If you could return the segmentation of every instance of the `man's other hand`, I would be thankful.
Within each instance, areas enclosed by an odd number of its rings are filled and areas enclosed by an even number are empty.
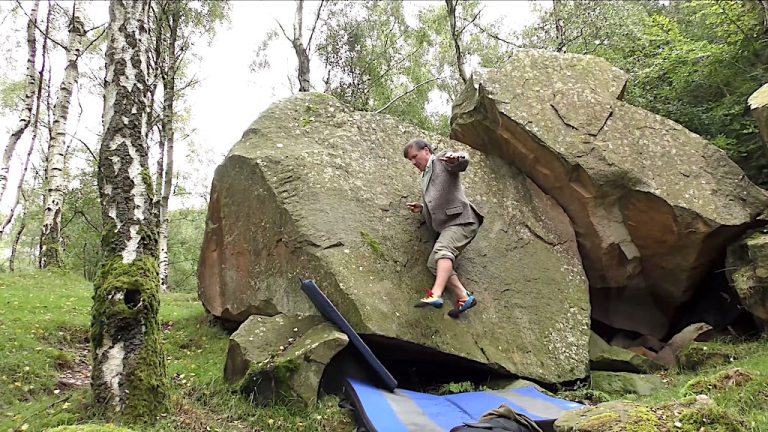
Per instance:
[[[459,160],[464,158],[464,154],[452,152],[448,152],[438,159],[450,165],[452,165],[458,162]]]
[[[406,203],[406,205],[411,212],[414,213],[418,213],[422,212],[423,208],[422,204],[418,202],[409,202],[411,203]]]

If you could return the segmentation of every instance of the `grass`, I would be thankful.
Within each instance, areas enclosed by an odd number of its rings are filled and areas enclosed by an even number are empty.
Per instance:
[[[100,432],[96,427],[107,427],[89,406],[88,373],[90,365],[88,338],[92,285],[78,277],[62,272],[48,271],[0,275],[0,431],[41,431],[58,426],[81,425],[75,430]],[[329,397],[311,409],[292,406],[256,407],[222,381],[228,334],[210,322],[195,294],[170,293],[161,295],[161,319],[169,378],[172,389],[172,411],[143,431],[350,431],[355,427],[347,413],[337,407],[337,400]],[[635,401],[668,418],[693,396],[706,393],[718,407],[677,418],[683,426],[669,430],[698,431],[705,422],[707,432],[728,431],[768,432],[768,338],[756,342],[736,343],[725,341],[709,344],[706,352],[716,352],[716,362],[709,365],[705,359],[697,358],[697,370],[661,373],[667,387],[647,397],[628,395],[607,395],[584,388],[557,395],[572,400],[599,402],[618,398]],[[463,382],[444,385],[437,392],[446,394],[475,389],[472,383]],[[724,418],[725,414],[739,426],[706,423],[712,416]]]
[[[10,274],[0,274],[0,431],[41,431],[58,426],[71,425],[104,425],[89,405],[88,375],[90,358],[88,341],[92,285],[80,278],[64,272],[48,271]],[[354,431],[353,421],[337,406],[338,400],[329,397],[313,408],[281,406],[259,409],[223,382],[223,370],[229,335],[210,322],[195,294],[168,293],[161,296],[161,320],[169,379],[172,387],[172,411],[150,427],[141,427],[145,431]]]
[[[683,432],[703,430],[709,432],[731,431],[768,432],[768,338],[764,337],[760,340],[751,342],[725,341],[697,344],[717,354],[712,357],[717,361],[694,370],[682,370],[659,373],[666,385],[663,389],[648,396],[640,397],[636,395],[609,395],[586,388],[568,392],[561,392],[557,396],[568,399],[591,404],[612,399],[619,399],[633,401],[648,407],[655,413],[671,422],[677,421],[684,425],[671,428]],[[685,403],[699,395],[707,395],[716,405],[698,412],[690,411],[681,417]],[[706,419],[707,414],[720,420],[722,424],[719,426]],[[722,358],[730,359],[723,363]],[[689,426],[686,421],[692,422]],[[697,416],[705,418],[692,418]]]

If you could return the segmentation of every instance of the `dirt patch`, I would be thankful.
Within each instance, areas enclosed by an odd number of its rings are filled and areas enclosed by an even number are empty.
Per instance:
[[[56,364],[59,372],[59,376],[56,388],[60,390],[65,390],[75,388],[86,387],[90,384],[91,368],[89,357],[90,352],[88,345],[81,345],[74,350],[69,352],[72,356],[72,360],[65,363]]]
[[[56,389],[60,391],[65,391],[70,389],[87,387],[90,383],[90,374],[91,370],[90,359],[90,337],[88,329],[80,326],[62,325],[50,332],[46,333],[39,337],[41,341],[55,349],[55,353],[51,355],[51,359],[55,362],[58,378]]]
[[[263,432],[259,429],[250,429],[241,424],[237,421],[231,422],[226,421],[225,419],[210,412],[201,410],[182,400],[177,403],[175,409],[179,425],[193,432],[206,432],[219,429],[226,424],[225,430],[236,432],[244,432],[246,431]]]

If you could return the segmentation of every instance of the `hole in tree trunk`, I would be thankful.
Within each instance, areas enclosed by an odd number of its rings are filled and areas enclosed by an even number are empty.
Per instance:
[[[132,310],[138,307],[141,303],[141,292],[138,290],[127,290],[125,294],[124,299],[125,304],[128,308]]]

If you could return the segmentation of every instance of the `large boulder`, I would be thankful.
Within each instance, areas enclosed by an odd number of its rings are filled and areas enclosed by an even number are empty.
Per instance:
[[[668,334],[681,307],[716,267],[721,268],[724,248],[751,227],[768,202],[766,193],[751,183],[723,151],[674,122],[622,101],[627,75],[598,57],[518,49],[504,68],[479,70],[453,105],[451,137],[491,155],[497,155],[512,163],[559,203],[573,222],[586,274],[590,280],[592,317],[613,327],[661,338]]]
[[[753,116],[757,122],[761,137],[765,145],[768,147],[768,84],[765,84],[748,98],[748,104]]]
[[[272,105],[250,126],[217,169],[213,181],[199,268],[199,298],[213,315],[240,322],[253,314],[263,315],[312,313],[315,309],[299,288],[299,277],[314,279],[358,333],[399,339],[417,347],[427,347],[487,365],[501,371],[546,382],[559,382],[584,377],[587,373],[590,312],[587,286],[569,219],[555,202],[513,167],[498,158],[488,157],[462,144],[430,134],[385,115],[355,112],[325,94],[302,93]],[[434,280],[425,266],[432,239],[420,219],[405,208],[404,203],[420,199],[419,174],[401,154],[405,142],[421,135],[440,148],[467,151],[473,160],[463,178],[468,197],[487,215],[476,239],[464,251],[457,264],[465,285],[477,295],[480,304],[457,321],[447,317],[445,311],[412,307]]]

